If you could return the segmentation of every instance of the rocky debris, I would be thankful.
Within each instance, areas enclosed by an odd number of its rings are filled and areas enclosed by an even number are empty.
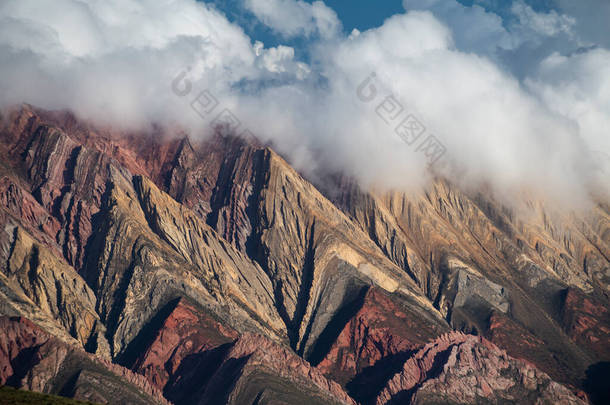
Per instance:
[[[376,400],[376,404],[400,403],[404,404],[463,403],[495,404],[506,403],[538,404],[542,403],[565,404],[582,404],[587,403],[576,396],[563,386],[551,380],[549,376],[525,362],[511,358],[502,350],[483,338],[456,332],[451,332],[424,346],[405,362],[401,370],[387,384]]]
[[[445,283],[445,290],[441,295],[439,302],[439,306],[444,309],[444,312],[449,312],[445,306],[449,306],[451,311],[474,304],[476,305],[477,301],[482,302],[486,306],[506,314],[510,308],[510,301],[507,292],[504,287],[484,278],[471,268],[457,260],[451,258],[448,262],[448,269],[451,274],[447,276]]]
[[[546,345],[543,340],[535,335],[530,331],[501,312],[492,312],[488,321],[488,328],[484,332],[485,338],[502,348],[508,348],[507,352],[513,357],[524,359],[533,364],[542,370],[548,370],[548,374],[553,378],[557,380],[561,380],[573,373],[576,366],[585,368],[587,366],[574,362],[558,362],[556,356],[546,350],[539,350]]]
[[[560,322],[556,315],[558,308],[552,308],[560,304],[556,301],[560,293],[555,284],[544,280],[540,285],[540,296],[530,297],[510,283],[508,288],[498,284],[485,277],[479,270],[454,258],[448,258],[444,270],[444,280],[437,302],[441,312],[446,313],[448,320],[453,328],[465,332],[483,336],[505,350],[510,356],[525,359],[548,374],[557,381],[573,387],[579,385],[592,358],[588,349],[567,338],[558,326]],[[551,303],[539,299],[543,294],[551,297]],[[533,298],[539,300],[543,305],[537,304]],[[550,321],[549,314],[555,318]]]
[[[163,398],[162,393],[149,384],[144,377],[106,360],[102,360],[73,346],[67,344],[51,336],[25,318],[0,317],[0,383],[39,392],[67,395],[80,400],[86,400],[102,403],[122,403],[171,405]]]

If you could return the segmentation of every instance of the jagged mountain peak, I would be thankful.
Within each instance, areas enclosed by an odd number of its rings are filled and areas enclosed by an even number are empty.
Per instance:
[[[527,402],[579,403],[598,394],[594,383],[610,358],[610,214],[603,202],[585,214],[558,214],[550,207],[534,203],[530,216],[524,216],[480,190],[475,193],[439,178],[420,194],[366,190],[342,176],[328,176],[322,185],[310,182],[269,146],[250,139],[219,135],[207,138],[111,132],[80,121],[71,114],[45,111],[26,105],[4,114],[0,142],[0,264],[0,314],[30,319],[27,327],[77,357],[99,362],[161,401],[184,403],[430,403],[440,399],[464,404],[475,397],[493,404],[520,398]],[[3,334],[8,349],[0,351],[6,367],[3,382],[51,393],[70,395],[81,399],[102,400],[83,388],[93,371],[78,367],[50,383],[30,384],[23,376],[49,372],[40,356],[30,357],[32,345],[18,345],[13,334]],[[26,367],[16,367],[23,356],[30,356]],[[481,375],[473,384],[468,373],[474,370]]]

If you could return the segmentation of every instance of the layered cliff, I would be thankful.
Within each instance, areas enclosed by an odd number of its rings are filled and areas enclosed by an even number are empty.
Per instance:
[[[421,193],[380,192],[364,190],[343,176],[327,176],[323,185],[313,185],[270,147],[255,140],[217,134],[199,139],[181,134],[123,133],[90,125],[65,112],[51,112],[26,106],[4,113],[0,141],[0,315],[22,318],[2,321],[44,337],[30,343],[18,333],[1,332],[7,349],[0,355],[8,385],[114,404],[135,393],[178,404],[307,403],[502,403],[507,401],[576,403],[600,397],[605,363],[610,360],[610,213],[604,201],[586,211],[566,213],[531,198],[509,206],[480,191],[465,190],[440,178]],[[116,384],[123,379],[134,385],[123,393]],[[73,373],[65,382],[63,368]],[[57,351],[68,353],[58,361]]]
[[[134,373],[129,370],[96,357],[79,348],[69,345],[50,335],[26,319],[17,317],[12,318],[0,317],[0,327],[2,331],[0,338],[0,384],[16,385],[30,390],[73,397],[77,399],[100,403],[108,403],[159,404],[164,405],[169,404],[160,391],[151,386],[143,376]]]
[[[526,199],[520,209],[503,205],[490,196],[464,191],[440,179],[422,195],[366,193],[348,179],[340,178],[334,181],[332,190],[326,189],[326,194],[360,226],[394,262],[408,272],[453,328],[485,336],[507,350],[511,355],[527,359],[560,381],[578,385],[587,368],[600,353],[608,349],[607,327],[599,328],[598,321],[584,321],[587,311],[581,306],[598,307],[598,320],[605,319],[608,307],[609,233],[610,216],[606,206],[601,202],[586,213],[568,214]],[[586,340],[569,331],[576,328],[573,318],[566,315],[565,306],[577,305],[582,327],[594,338]],[[587,304],[578,297],[588,297]]]
[[[452,332],[441,337],[423,347],[405,362],[401,370],[390,379],[376,400],[376,404],[401,403],[426,404],[443,403],[475,403],[480,404],[525,403],[581,404],[585,402],[564,387],[551,380],[549,376],[524,362],[510,358],[507,354],[483,338]]]

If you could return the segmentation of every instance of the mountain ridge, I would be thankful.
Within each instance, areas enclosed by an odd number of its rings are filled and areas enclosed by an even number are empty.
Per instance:
[[[526,221],[488,196],[465,193],[443,179],[436,182],[422,195],[367,192],[344,176],[317,187],[292,168],[279,154],[256,140],[218,135],[199,141],[153,134],[124,134],[96,128],[64,112],[49,112],[25,105],[3,115],[0,149],[4,161],[0,167],[0,220],[4,232],[0,235],[2,316],[23,316],[74,348],[126,366],[176,403],[278,403],[314,397],[323,403],[401,401],[402,394],[384,388],[423,347],[453,329],[481,336],[451,335],[494,357],[524,359],[513,367],[527,375],[536,366],[534,381],[553,381],[557,403],[580,403],[578,398],[557,383],[565,384],[583,399],[583,389],[598,395],[584,380],[589,369],[610,359],[610,214],[602,202],[586,217],[566,216],[533,204],[534,219]],[[198,378],[209,384],[181,398],[179,390]],[[447,400],[464,401],[449,378],[445,387]],[[285,370],[256,346],[285,359],[296,371]],[[503,401],[507,392],[484,389],[488,401]],[[217,385],[222,379],[235,382],[223,392]],[[545,391],[532,391],[531,401],[542,400]],[[365,393],[359,386],[364,380],[374,385]],[[388,363],[395,374],[379,371]],[[216,365],[205,372],[205,362]],[[472,362],[461,367],[482,367]],[[424,393],[403,400],[412,402]],[[548,219],[559,214],[560,222]]]

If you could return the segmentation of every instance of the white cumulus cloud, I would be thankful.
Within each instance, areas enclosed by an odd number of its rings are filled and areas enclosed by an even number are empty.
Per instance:
[[[341,24],[337,17],[336,13],[321,1],[315,1],[311,4],[301,0],[245,0],[245,6],[262,22],[277,32],[286,37],[292,37],[300,35],[311,36],[309,35],[318,34],[325,38],[328,38],[336,35],[340,28]]]
[[[600,156],[610,156],[610,113],[609,52],[602,43],[567,54],[563,39],[572,35],[571,45],[591,42],[580,38],[581,17],[560,12],[536,13],[519,0],[512,9],[519,17],[509,25],[497,15],[478,6],[467,7],[453,1],[415,0],[406,2],[407,12],[388,18],[381,27],[345,36],[335,13],[321,2],[247,0],[246,7],[285,38],[299,36],[305,39],[310,61],[297,60],[294,49],[283,44],[268,49],[211,6],[192,0],[88,0],[6,0],[0,4],[0,107],[6,107],[25,102],[48,109],[70,109],[82,118],[101,124],[142,129],[154,123],[170,127],[184,127],[195,137],[210,134],[209,123],[190,107],[195,98],[231,112],[240,123],[238,133],[247,127],[263,140],[270,141],[304,173],[342,171],[367,185],[407,189],[425,184],[431,176],[421,140],[436,139],[446,148],[445,154],[434,166],[434,171],[465,184],[489,184],[501,195],[525,188],[550,195],[560,201],[586,199],[591,188],[610,194],[609,165],[600,163]],[[408,138],[400,124],[414,117],[425,130],[420,138]],[[504,61],[504,56],[523,57],[527,68],[517,75]],[[358,89],[371,92],[364,98]]]

